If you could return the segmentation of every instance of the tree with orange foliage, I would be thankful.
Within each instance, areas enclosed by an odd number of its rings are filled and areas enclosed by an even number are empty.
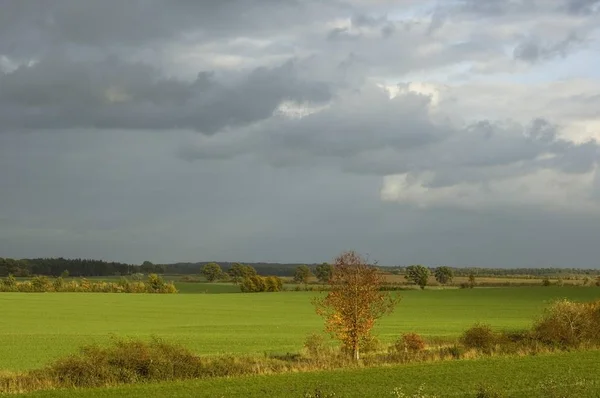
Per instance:
[[[317,314],[325,318],[325,329],[341,342],[345,348],[352,352],[355,360],[360,358],[359,349],[362,343],[368,341],[371,336],[371,331],[377,319],[392,312],[394,307],[399,302],[399,297],[394,297],[380,289],[384,284],[384,277],[373,264],[369,264],[362,256],[353,251],[345,251],[334,260],[332,274],[329,280],[329,290],[326,296],[313,299]]]

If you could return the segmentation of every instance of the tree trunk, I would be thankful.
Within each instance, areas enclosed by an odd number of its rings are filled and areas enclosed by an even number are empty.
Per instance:
[[[359,348],[358,347],[354,347],[353,357],[355,361],[358,361],[360,358],[359,352]]]

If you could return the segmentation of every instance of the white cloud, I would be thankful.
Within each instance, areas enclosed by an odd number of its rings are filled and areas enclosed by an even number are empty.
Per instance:
[[[596,166],[591,172],[575,175],[554,170],[538,170],[531,173],[499,179],[492,179],[479,183],[461,183],[449,186],[433,187],[429,185],[434,176],[433,173],[391,175],[384,177],[380,195],[383,201],[403,203],[413,205],[420,208],[431,208],[442,207],[483,210],[498,208],[524,207],[539,210],[600,215],[600,203],[595,195],[598,178],[598,167]]]

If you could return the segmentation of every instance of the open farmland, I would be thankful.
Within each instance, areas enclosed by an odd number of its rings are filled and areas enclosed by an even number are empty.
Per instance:
[[[111,335],[143,337],[158,336],[174,342],[181,343],[200,354],[236,353],[299,352],[306,334],[322,331],[323,322],[314,312],[310,299],[316,293],[300,292],[259,294],[220,294],[132,295],[80,293],[0,293],[0,304],[4,312],[0,322],[0,369],[19,370],[39,367],[51,360],[76,351],[82,345],[94,342],[105,343]],[[600,298],[600,289],[567,287],[534,287],[530,288],[452,289],[445,290],[401,291],[402,301],[392,315],[381,320],[374,333],[385,342],[391,341],[403,332],[417,332],[429,338],[439,336],[455,338],[465,329],[476,322],[486,322],[498,329],[525,329],[552,299],[563,298],[585,301]]]

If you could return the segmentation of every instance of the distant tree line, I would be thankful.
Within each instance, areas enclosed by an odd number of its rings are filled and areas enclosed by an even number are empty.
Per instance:
[[[196,275],[208,264],[216,264],[212,262],[181,263],[165,264],[154,264],[150,261],[146,261],[139,265],[90,259],[43,258],[25,259],[0,258],[0,278],[11,274],[17,277],[25,277],[35,275],[57,276],[64,275],[65,270],[72,277],[107,276],[120,275],[124,276],[138,273],[147,274],[153,273],[160,274]],[[488,268],[470,267],[466,268],[452,267],[442,267],[446,270],[450,270],[453,276],[467,276],[474,275],[478,277],[492,276],[517,277],[560,277],[567,278],[571,275],[600,275],[600,269],[558,268]],[[293,277],[298,283],[306,283],[309,277],[314,276],[322,283],[326,283],[331,274],[331,265],[326,263],[318,264],[283,263],[245,263],[255,270],[258,275],[267,275],[283,277]],[[410,267],[398,266],[389,267],[380,265],[381,270],[387,272],[406,275]],[[241,263],[235,262],[218,262],[223,272],[228,273],[232,269],[239,270]],[[433,275],[437,268],[427,267]]]
[[[244,263],[244,264],[253,267],[259,275],[270,275],[282,277],[282,276],[293,277],[295,274],[297,267],[305,265],[314,270],[318,265],[314,264],[288,263],[248,263]],[[172,274],[198,274],[198,270],[209,264],[214,264],[214,261],[210,261],[206,262],[186,263],[176,263],[164,265],[165,269],[165,273]],[[238,262],[217,262],[223,271],[229,273],[230,268],[238,266],[243,263]]]
[[[453,276],[466,277],[473,275],[480,277],[516,277],[521,278],[530,276],[533,277],[540,277],[544,276],[553,277],[567,277],[573,275],[600,275],[600,269],[570,268],[552,268],[548,267],[542,268],[495,268],[473,267],[442,267],[451,270]],[[394,266],[390,267],[381,267],[386,271],[397,274],[406,274],[413,266]],[[441,267],[427,267],[432,273]]]

